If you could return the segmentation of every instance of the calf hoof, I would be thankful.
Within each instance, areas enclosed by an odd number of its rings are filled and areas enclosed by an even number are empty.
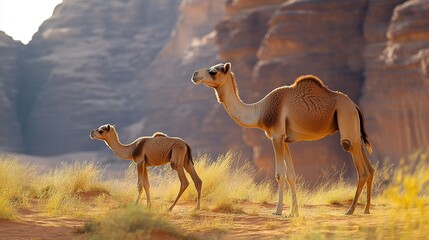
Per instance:
[[[349,210],[344,214],[347,215],[352,215],[354,211],[353,210]]]

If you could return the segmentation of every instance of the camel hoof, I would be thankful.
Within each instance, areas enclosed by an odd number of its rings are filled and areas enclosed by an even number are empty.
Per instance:
[[[295,214],[291,213],[286,217],[289,218],[299,217],[299,214]]]
[[[353,213],[354,212],[350,210],[346,212],[345,215],[352,215]]]
[[[283,214],[281,213],[273,212],[272,215],[281,216]]]
[[[370,211],[369,210],[365,210],[364,214],[370,214]]]

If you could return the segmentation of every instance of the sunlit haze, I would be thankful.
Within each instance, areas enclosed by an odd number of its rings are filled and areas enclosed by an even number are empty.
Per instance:
[[[26,44],[30,41],[33,35],[38,29],[41,24],[52,15],[55,6],[62,2],[62,0],[0,0],[0,30],[3,31],[14,39]]]

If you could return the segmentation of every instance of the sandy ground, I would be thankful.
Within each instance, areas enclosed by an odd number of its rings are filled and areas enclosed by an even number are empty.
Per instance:
[[[190,237],[198,239],[268,239],[296,238],[301,239],[315,238],[356,239],[375,239],[381,227],[390,224],[391,220],[385,212],[392,211],[386,206],[373,206],[371,215],[363,214],[363,206],[359,205],[356,210],[355,215],[349,216],[344,215],[349,203],[342,205],[305,205],[300,207],[300,218],[289,218],[285,216],[290,210],[287,206],[282,217],[271,215],[276,205],[265,203],[240,202],[233,204],[239,213],[214,212],[212,207],[202,205],[203,209],[199,211],[194,211],[195,202],[181,201],[172,212],[166,214],[169,220],[180,228]],[[14,221],[0,220],[0,239],[84,239],[85,235],[77,231],[88,219],[49,217],[41,215],[38,201],[32,201],[29,207],[20,211],[20,218]],[[164,239],[169,237],[160,233],[156,233],[153,239]],[[100,212],[96,208],[93,212]]]
[[[4,220],[0,219],[0,239],[9,239],[13,240],[18,239],[31,239],[35,240],[48,239],[84,239],[84,235],[77,232],[78,227],[83,225],[87,219],[59,218],[61,217],[49,217],[41,215],[36,201],[33,201],[28,209],[21,210],[19,219],[12,221]]]

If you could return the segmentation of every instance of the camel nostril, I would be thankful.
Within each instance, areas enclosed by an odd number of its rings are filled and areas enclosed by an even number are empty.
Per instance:
[[[198,72],[196,70],[193,74],[193,76],[198,76]]]

